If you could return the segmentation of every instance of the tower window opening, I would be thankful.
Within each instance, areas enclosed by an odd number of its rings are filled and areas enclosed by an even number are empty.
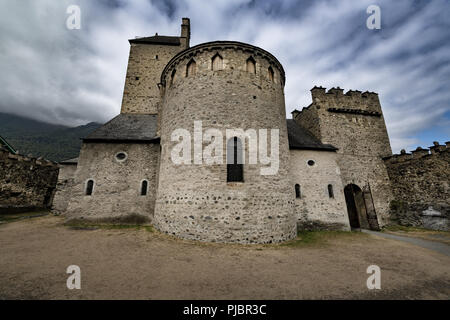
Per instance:
[[[247,72],[255,74],[256,72],[256,63],[253,57],[249,57],[246,62],[246,70]]]
[[[299,199],[301,198],[301,189],[299,184],[295,184],[295,190],[296,198],[300,198]]]
[[[271,82],[274,82],[274,71],[272,67],[269,67],[268,70],[268,77]]]
[[[221,54],[217,53],[213,56],[212,61],[212,69],[213,71],[222,70],[223,68],[223,58],[219,55]]]
[[[227,145],[227,182],[243,182],[243,153],[241,140],[237,137],[233,137],[228,140]]]
[[[148,182],[147,180],[143,180],[141,183],[141,196],[146,196],[148,192]]]
[[[196,74],[196,64],[195,60],[191,59],[187,65],[186,70],[186,77],[192,76]]]
[[[91,196],[93,192],[94,186],[94,180],[90,179],[89,179],[86,184],[86,188],[85,193],[87,196]]]
[[[171,74],[170,82],[170,86],[172,86],[175,81],[176,77],[176,69],[174,69]]]
[[[334,193],[332,184],[329,184],[328,187],[328,192],[329,198],[334,198]]]

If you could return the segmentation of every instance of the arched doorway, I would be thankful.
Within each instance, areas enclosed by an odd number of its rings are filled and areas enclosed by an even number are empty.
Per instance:
[[[361,228],[360,217],[360,207],[358,210],[358,207],[356,203],[356,197],[357,193],[361,193],[361,189],[356,185],[352,184],[348,184],[344,189],[344,192],[347,208],[349,219],[350,225],[352,229],[356,229]]]
[[[363,191],[360,187],[355,184],[348,184],[344,189],[344,193],[349,217],[350,225],[352,229],[364,229],[379,230],[378,222],[373,203],[370,189]]]

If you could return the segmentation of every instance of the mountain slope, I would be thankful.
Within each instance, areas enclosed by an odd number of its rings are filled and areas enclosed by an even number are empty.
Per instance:
[[[70,127],[50,124],[18,116],[4,113],[0,113],[0,135],[4,138],[22,154],[26,155],[31,154],[35,157],[43,157],[50,160],[59,161],[77,157],[81,146],[81,138],[85,137],[102,125],[94,122],[82,126],[74,127]]]

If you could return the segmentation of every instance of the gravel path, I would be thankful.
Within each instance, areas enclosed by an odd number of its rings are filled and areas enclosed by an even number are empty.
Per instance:
[[[432,250],[450,257],[450,245],[443,243],[435,241],[424,240],[424,239],[406,236],[401,236],[392,234],[373,231],[366,230],[362,230],[362,232],[370,234],[376,236],[382,237],[384,238],[397,240],[410,243],[418,246]]]
[[[0,225],[0,299],[446,299],[450,299],[450,258],[446,255],[410,243],[363,233],[343,233],[328,237],[326,242],[313,242],[306,244],[301,241],[294,245],[242,245],[208,244],[176,239],[143,229],[95,230],[75,230],[62,225],[62,217],[47,216]],[[70,265],[78,265],[81,269],[81,290],[68,290],[66,286],[66,268]],[[366,285],[367,277],[367,267],[375,264],[381,268],[381,290],[369,290]]]

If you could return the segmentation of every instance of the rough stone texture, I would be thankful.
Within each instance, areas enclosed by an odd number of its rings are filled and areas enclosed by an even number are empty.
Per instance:
[[[148,143],[88,143],[84,142],[82,147],[76,172],[68,208],[66,215],[69,220],[76,219],[84,219],[93,221],[130,222],[130,223],[151,221],[153,214],[156,191],[159,151],[159,145]],[[85,195],[86,184],[89,179],[93,179],[95,183],[92,196]],[[146,196],[140,196],[142,180],[148,180],[148,191]],[[116,156],[120,151],[128,154],[125,161],[117,161]]]
[[[432,149],[431,155],[427,149],[417,148],[412,155],[403,151],[401,155],[395,155],[385,158],[385,161],[390,179],[395,200],[391,202],[392,218],[402,225],[417,226],[439,230],[449,230],[450,210],[450,146],[439,146],[437,143]]]
[[[166,84],[161,117],[161,143],[162,147],[160,175],[154,222],[156,227],[164,232],[185,238],[207,241],[250,243],[262,243],[279,242],[293,238],[296,233],[296,225],[293,212],[293,194],[289,179],[289,154],[283,89],[284,75],[281,65],[269,54],[259,48],[234,42],[220,42],[194,47],[175,57],[168,65],[162,77],[162,82]],[[244,183],[227,183],[227,164],[207,165],[176,165],[171,161],[170,154],[175,143],[170,138],[173,130],[183,128],[193,133],[194,121],[201,120],[204,128],[214,128],[220,130],[225,137],[225,129],[280,129],[280,165],[278,174],[264,176],[260,174],[261,164],[251,165],[246,161],[244,165]],[[223,70],[212,71],[212,58],[218,52],[223,58]],[[186,64],[193,58],[196,63],[196,74],[186,77]],[[246,71],[246,60],[251,56],[256,60],[256,74]],[[270,65],[276,74],[274,82],[270,81],[267,72]],[[170,80],[174,68],[176,68],[175,82]],[[222,154],[226,155],[226,143],[224,137]],[[245,154],[248,155],[248,145],[245,144]]]
[[[208,241],[250,243],[280,242],[295,237],[297,222],[299,229],[350,229],[344,192],[344,186],[353,185],[347,189],[347,201],[355,207],[359,227],[376,229],[389,221],[389,203],[395,204],[384,159],[392,154],[378,96],[374,93],[336,89],[312,88],[312,105],[300,111],[293,111],[293,119],[286,122],[284,91],[285,76],[283,68],[276,58],[265,50],[244,43],[229,41],[216,41],[189,48],[190,28],[188,19],[183,18],[181,37],[156,36],[130,40],[131,48],[121,114],[84,141],[77,170],[74,175],[74,186],[54,205],[64,207],[64,198],[71,197],[67,214],[69,218],[103,221],[152,221],[161,231],[184,238]],[[279,172],[271,176],[261,175],[260,169],[266,165],[248,163],[248,144],[245,140],[244,182],[227,183],[226,146],[226,129],[280,129]],[[178,143],[170,140],[175,129],[188,129],[194,147],[193,131],[194,121],[202,121],[203,130],[217,128],[224,136],[222,143],[223,163],[211,165],[190,164],[176,165],[171,158],[171,152]],[[440,198],[435,201],[414,201],[415,211],[424,213],[420,223],[436,228],[443,223],[435,217],[437,212],[442,213]],[[148,179],[149,188],[147,197],[138,196],[142,179]],[[84,196],[87,179],[95,179],[93,196]],[[220,70],[213,70],[212,60],[218,54],[222,59]],[[129,154],[125,162],[116,162],[115,156],[120,150]],[[301,184],[302,199],[295,199],[295,183]],[[413,157],[419,159],[429,151],[417,150]],[[443,152],[442,146],[434,146],[431,151],[436,155]],[[328,184],[333,184],[334,199],[328,197]],[[449,179],[442,175],[433,181],[433,185]],[[306,160],[315,160],[315,167],[307,167]],[[65,181],[66,172],[61,172],[60,181]],[[209,146],[209,142],[203,141],[202,148]],[[190,156],[199,155],[198,149]]]
[[[7,213],[48,208],[51,204],[58,177],[58,166],[54,163],[45,160],[30,158],[20,155],[11,153],[3,149],[0,149],[0,213]]]
[[[295,184],[299,184],[301,197],[295,199],[295,207],[297,222],[297,226],[299,230],[315,230],[319,229],[338,230],[350,230],[340,171],[336,161],[337,155],[335,152],[328,152],[308,150],[290,150],[290,163],[291,191],[295,197]],[[330,183],[333,187],[334,198],[329,198],[328,187]],[[315,163],[312,167],[306,163],[312,159]]]
[[[315,87],[311,90],[313,103],[301,111],[293,112],[294,119],[302,126],[306,128],[325,144],[331,144],[339,149],[337,161],[340,168],[343,185],[356,184],[364,191],[371,192],[379,225],[382,226],[389,221],[389,203],[392,199],[388,175],[382,157],[388,156],[392,153],[386,128],[377,93],[349,91],[344,95],[342,89],[334,88],[326,92],[324,88]]]
[[[190,31],[190,24],[189,19],[183,18],[183,22],[181,30],[181,37],[165,37],[159,36],[130,40],[130,52],[122,104],[121,113],[139,113],[158,114],[160,98],[160,91],[158,87],[161,73],[167,64],[175,54],[189,47]]]
[[[77,163],[73,163],[63,164],[59,163],[59,170],[58,181],[56,187],[56,191],[53,200],[52,207],[52,211],[58,214],[63,214],[67,209],[69,201],[72,195],[72,189],[74,184],[74,180],[75,174],[77,167]]]

